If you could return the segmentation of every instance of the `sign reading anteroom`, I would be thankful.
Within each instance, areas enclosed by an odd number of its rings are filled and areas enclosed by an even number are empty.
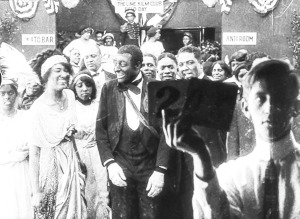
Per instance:
[[[22,34],[22,45],[55,45],[55,34]]]
[[[134,9],[136,13],[156,13],[160,14],[164,12],[164,9],[163,0],[115,0],[114,2],[115,8],[115,12],[118,13],[124,13],[126,9]]]
[[[223,32],[223,37],[222,44],[225,45],[256,45],[257,43],[257,33],[255,32]]]

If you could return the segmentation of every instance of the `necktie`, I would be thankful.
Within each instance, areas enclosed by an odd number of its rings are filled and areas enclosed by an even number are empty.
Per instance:
[[[139,79],[129,84],[120,84],[118,85],[119,89],[121,89],[123,91],[128,90],[128,89],[137,95],[138,94],[140,94],[141,90],[140,92],[140,88],[137,87],[138,85],[142,80],[142,78]]]
[[[264,190],[264,206],[263,210],[264,215],[264,219],[278,219],[279,217],[278,202],[278,175],[277,171],[276,166],[273,159],[271,158],[268,163],[267,166],[265,173]]]

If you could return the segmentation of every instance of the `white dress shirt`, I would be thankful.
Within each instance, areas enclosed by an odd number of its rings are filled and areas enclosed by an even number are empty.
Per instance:
[[[139,126],[140,122],[138,116],[134,110],[132,106],[127,98],[125,98],[126,106],[126,115],[128,126],[133,130],[137,130],[137,129]],[[138,110],[140,110],[141,100],[141,92],[138,94],[133,93],[129,88],[128,91],[128,92],[136,106],[137,106]],[[141,79],[142,78],[142,74],[141,71],[133,82]],[[143,79],[142,80],[138,85],[137,87],[142,91]]]
[[[216,170],[216,175],[212,180],[207,183],[202,181],[195,176],[195,185],[193,201],[194,213],[194,218],[222,218],[226,212],[230,212],[230,218],[239,218],[256,219],[263,218],[263,183],[266,167],[271,154],[276,164],[279,175],[279,191],[278,195],[279,203],[279,218],[284,219],[300,218],[300,157],[299,146],[295,141],[293,134],[291,133],[279,141],[271,144],[258,139],[254,150],[248,155],[223,164]]]

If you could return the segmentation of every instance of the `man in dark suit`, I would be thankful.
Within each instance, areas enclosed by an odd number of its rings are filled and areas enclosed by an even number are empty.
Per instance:
[[[96,125],[96,138],[98,147],[103,165],[107,167],[110,181],[112,202],[112,214],[113,218],[158,218],[159,200],[159,195],[163,188],[164,184],[164,174],[167,168],[169,154],[169,150],[164,140],[160,138],[160,127],[149,127],[148,121],[147,86],[148,79],[142,75],[140,69],[143,61],[143,57],[142,53],[138,47],[134,45],[124,45],[119,50],[114,65],[115,72],[117,76],[117,81],[110,81],[104,84],[101,95],[98,115]]]
[[[97,92],[97,96],[96,101],[99,101],[101,93],[102,88],[105,82],[112,80],[116,80],[116,75],[112,73],[108,72],[101,68],[101,64],[102,56],[100,48],[96,45],[94,46],[89,46],[86,50],[84,54],[82,54],[83,61],[82,63],[81,70],[87,69],[89,71],[93,78],[96,84]]]
[[[179,73],[183,79],[187,79],[196,78],[210,80],[204,73],[203,71],[203,67],[201,63],[201,52],[199,48],[192,46],[184,46],[178,51],[178,55],[177,57],[178,61]]]
[[[171,153],[170,163],[172,164],[168,170],[167,177],[168,183],[171,181],[171,188],[174,188],[175,192],[167,194],[168,204],[173,198],[173,206],[169,207],[174,210],[170,212],[176,212],[175,215],[168,214],[164,212],[164,219],[193,219],[193,214],[192,201],[194,184],[193,181],[193,169],[194,171],[193,161],[191,156],[178,151],[172,150]],[[177,58],[179,73],[183,79],[188,80],[192,78],[197,78],[207,80],[211,80],[204,74],[201,62],[201,52],[198,47],[190,46],[186,46],[179,49]],[[198,131],[203,134],[207,140],[207,144],[211,154],[214,166],[216,167],[226,160],[225,137],[227,136],[222,131],[214,129],[197,126]]]

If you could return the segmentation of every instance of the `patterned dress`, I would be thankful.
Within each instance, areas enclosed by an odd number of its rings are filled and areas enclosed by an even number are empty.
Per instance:
[[[57,111],[53,109],[40,98],[32,105],[31,112],[31,122],[32,124],[30,138],[30,145],[34,145],[40,147],[39,180],[39,187],[44,196],[40,209],[35,211],[35,218],[75,219],[81,219],[86,218],[86,207],[84,195],[85,177],[82,173],[72,143],[68,141],[63,141],[69,127],[77,124],[75,98],[73,92],[67,89],[63,91],[67,97],[67,107],[61,111]]]

